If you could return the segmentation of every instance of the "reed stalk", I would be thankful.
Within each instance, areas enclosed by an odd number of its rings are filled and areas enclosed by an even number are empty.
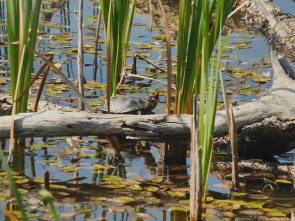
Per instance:
[[[21,219],[22,221],[26,221],[28,220],[23,203],[22,202],[21,197],[17,189],[17,186],[12,175],[10,168],[6,161],[3,153],[1,149],[0,152],[0,159],[2,163],[4,169],[6,173],[7,180],[8,180],[11,191],[13,195],[14,196],[18,206],[18,208],[21,214]]]
[[[135,0],[130,1],[128,0],[100,0],[101,8],[101,12],[103,20],[104,32],[106,37],[107,59],[107,68],[110,73],[110,88],[106,90],[108,90],[111,96],[115,95],[118,81],[119,77],[123,70],[126,56],[130,34],[131,27],[135,5]]]
[[[204,198],[206,195],[206,189],[213,147],[212,139],[213,135],[215,117],[217,102],[217,98],[219,82],[219,65],[221,54],[227,41],[228,35],[222,44],[220,33],[228,15],[235,1],[233,0],[214,0],[210,1],[206,0],[180,0],[179,13],[178,47],[177,56],[176,94],[175,109],[175,114],[192,113],[193,107],[193,98],[194,94],[199,100],[198,111],[198,125],[199,141],[202,153],[202,193]],[[218,39],[218,51],[216,65],[212,62],[210,68],[210,59]]]
[[[35,3],[34,8],[32,8],[33,4],[33,0],[25,0],[23,6],[23,1],[16,1],[6,0],[7,6],[8,34],[9,59],[10,65],[11,87],[13,100],[17,89],[20,95],[30,80],[31,75],[32,71],[33,61],[34,57],[32,52],[26,49],[24,46],[27,45],[34,49],[36,42],[38,25],[40,8],[41,0],[34,1]],[[26,112],[27,108],[28,96],[27,92],[17,104],[16,113],[22,112]],[[21,65],[20,60],[24,49],[24,60]],[[19,75],[21,76],[19,78],[20,82],[18,89],[16,87],[18,76]]]

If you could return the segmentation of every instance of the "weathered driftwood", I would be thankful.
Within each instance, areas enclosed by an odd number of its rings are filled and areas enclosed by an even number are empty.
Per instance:
[[[265,26],[265,31],[267,35],[274,34],[276,35],[276,44],[283,52],[288,54],[294,57],[295,47],[295,20],[294,16],[286,14],[271,1],[269,0],[247,0],[249,2],[249,5],[243,9],[246,14],[247,12],[247,20],[249,21],[250,17],[258,26],[265,22],[267,22]],[[246,0],[242,0],[245,2]]]
[[[15,137],[23,137],[36,136],[40,137],[44,136],[48,137],[53,136],[64,136],[87,135],[105,135],[109,136],[116,135],[124,135],[128,137],[153,140],[170,139],[174,138],[176,139],[189,138],[190,131],[189,127],[190,121],[190,116],[188,115],[179,116],[153,115],[123,115],[119,114],[115,115],[99,114],[92,114],[84,112],[73,112],[45,111],[47,112],[29,113],[19,114],[15,116]],[[0,117],[0,138],[9,138],[10,116]]]
[[[234,108],[234,114],[237,125],[239,136],[239,153],[247,152],[258,156],[260,155],[264,156],[269,153],[277,153],[286,151],[294,148],[295,142],[295,100],[295,81],[286,74],[279,61],[274,46],[273,39],[271,36],[268,43],[270,59],[274,70],[273,84],[270,90],[262,97],[258,100]],[[221,136],[226,126],[222,121],[225,115],[225,112],[218,112],[216,120],[216,136]]]

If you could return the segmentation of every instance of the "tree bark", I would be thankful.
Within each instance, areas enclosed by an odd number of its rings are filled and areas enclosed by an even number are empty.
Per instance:
[[[284,12],[271,1],[269,0],[248,0],[249,2],[248,6],[243,9],[242,11],[247,14],[246,18],[249,22],[250,18],[255,24],[259,26],[265,22],[266,22],[264,28],[267,35],[274,34],[276,35],[276,45],[284,54],[292,56],[294,59],[295,45],[295,17]],[[247,0],[243,0],[244,3]]]

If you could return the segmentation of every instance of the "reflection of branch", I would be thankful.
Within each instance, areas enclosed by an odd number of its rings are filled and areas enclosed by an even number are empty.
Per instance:
[[[63,4],[64,5],[67,1],[68,0],[58,0],[60,1],[53,2],[50,6],[50,8],[61,8]],[[42,21],[50,21],[54,13],[55,12],[44,12],[42,17],[41,20]]]

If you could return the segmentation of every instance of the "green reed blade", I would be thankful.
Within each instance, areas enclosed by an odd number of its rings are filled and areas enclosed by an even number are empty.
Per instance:
[[[51,198],[52,198],[52,194],[48,191],[45,189],[43,189],[37,192],[46,200],[47,204],[49,204],[50,210],[53,215],[54,219],[57,221],[61,220],[59,219],[59,215],[57,211],[56,210]]]
[[[123,64],[125,60],[129,39],[132,19],[135,6],[135,1],[133,0],[130,8],[130,0],[113,0],[111,6],[110,5],[111,1],[107,0],[100,0],[101,5],[102,15],[104,22],[104,28],[105,36],[110,35],[110,37],[106,43],[106,45],[110,45],[110,53],[107,52],[107,56],[111,56],[110,63],[111,81],[110,92],[113,97],[115,95],[116,91],[117,82],[121,73],[123,68]],[[107,29],[108,25],[108,14],[110,13],[109,25],[110,29]],[[109,31],[111,33],[106,33]]]
[[[28,219],[25,211],[24,206],[22,202],[21,197],[19,193],[13,177],[9,166],[7,163],[2,150],[0,150],[0,158],[4,169],[6,173],[7,179],[9,183],[10,188],[12,193],[15,198],[19,208],[18,208],[21,213],[21,220],[23,221],[27,221]]]

